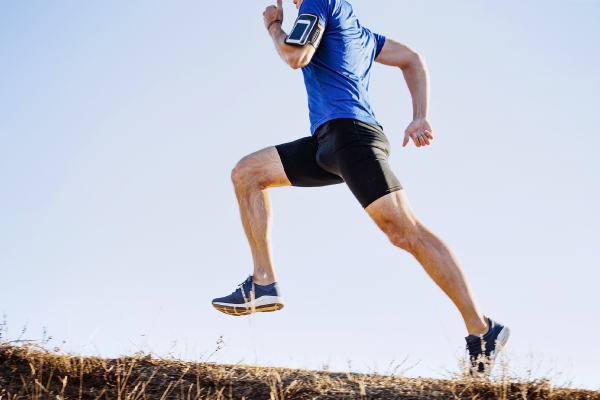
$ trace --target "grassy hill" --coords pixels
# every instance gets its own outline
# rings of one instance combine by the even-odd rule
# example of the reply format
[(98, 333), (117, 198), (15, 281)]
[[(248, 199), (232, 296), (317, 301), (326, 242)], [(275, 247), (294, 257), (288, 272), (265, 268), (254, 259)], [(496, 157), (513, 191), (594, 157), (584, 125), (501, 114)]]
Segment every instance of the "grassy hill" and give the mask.
[(69, 400), (168, 400), (209, 400), (258, 399), (273, 400), (312, 399), (517, 399), (563, 399), (600, 400), (600, 392), (552, 387), (546, 380), (524, 381), (508, 376), (488, 380), (484, 379), (475, 380), (466, 375), (444, 380), (390, 376), (374, 374), (336, 373), (293, 369), (271, 368), (243, 365), (221, 365), (213, 363), (158, 359), (142, 354), (114, 359), (52, 353), (33, 343), (16, 347), (0, 341), (0, 400), (36, 399)]

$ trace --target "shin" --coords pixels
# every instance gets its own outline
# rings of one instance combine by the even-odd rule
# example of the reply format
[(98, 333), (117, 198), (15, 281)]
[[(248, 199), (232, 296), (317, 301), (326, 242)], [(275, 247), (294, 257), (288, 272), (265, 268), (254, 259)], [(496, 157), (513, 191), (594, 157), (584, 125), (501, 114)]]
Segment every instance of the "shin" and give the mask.
[(273, 264), (271, 246), (272, 210), (268, 187), (288, 186), (290, 183), (286, 176), (277, 151), (273, 146), (245, 157), (239, 161), (232, 172), (232, 180), (239, 206), (241, 219), (252, 253), (254, 264), (253, 281), (258, 284), (265, 285), (276, 281)]

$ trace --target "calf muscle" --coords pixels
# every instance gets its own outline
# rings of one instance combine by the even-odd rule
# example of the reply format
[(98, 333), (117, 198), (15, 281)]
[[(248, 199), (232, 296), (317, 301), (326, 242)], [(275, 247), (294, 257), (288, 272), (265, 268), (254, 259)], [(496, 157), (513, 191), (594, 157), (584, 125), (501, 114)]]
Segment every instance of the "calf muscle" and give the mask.
[(472, 293), (465, 274), (458, 259), (448, 245), (418, 221), (411, 209), (408, 200), (404, 191), (398, 191), (389, 194), (377, 200), (366, 208), (367, 212), (378, 226), (389, 238), (393, 244), (411, 253), (417, 260), (436, 284), (444, 291), (457, 307), (461, 313), (470, 334), (484, 334), (487, 330), (487, 321), (478, 306)]
[(253, 282), (260, 284), (269, 284), (276, 281), (273, 264), (271, 245), (272, 207), (268, 188), (291, 185), (286, 175), (277, 151), (274, 147), (270, 147), (247, 156), (240, 160), (232, 172), (232, 180), (239, 206), (241, 219), (252, 253), (254, 264)]

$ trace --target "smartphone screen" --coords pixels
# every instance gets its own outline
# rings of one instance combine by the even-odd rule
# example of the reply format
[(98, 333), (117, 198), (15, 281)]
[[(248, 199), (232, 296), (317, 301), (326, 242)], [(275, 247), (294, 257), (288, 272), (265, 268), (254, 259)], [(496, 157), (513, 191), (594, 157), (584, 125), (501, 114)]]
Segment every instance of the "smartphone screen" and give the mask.
[(289, 39), (295, 41), (301, 41), (306, 31), (310, 25), (310, 21), (302, 20), (298, 20), (293, 30), (289, 35)]

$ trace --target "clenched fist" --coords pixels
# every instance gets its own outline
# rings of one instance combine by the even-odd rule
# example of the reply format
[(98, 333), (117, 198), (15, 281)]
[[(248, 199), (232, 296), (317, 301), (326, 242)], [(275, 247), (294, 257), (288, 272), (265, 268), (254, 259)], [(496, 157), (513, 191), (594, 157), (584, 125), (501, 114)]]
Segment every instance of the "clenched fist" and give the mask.
[(268, 29), (272, 22), (277, 20), (283, 22), (283, 11), (282, 0), (277, 0), (277, 6), (272, 5), (266, 8), (265, 12), (263, 14), (264, 23), (266, 28)]

